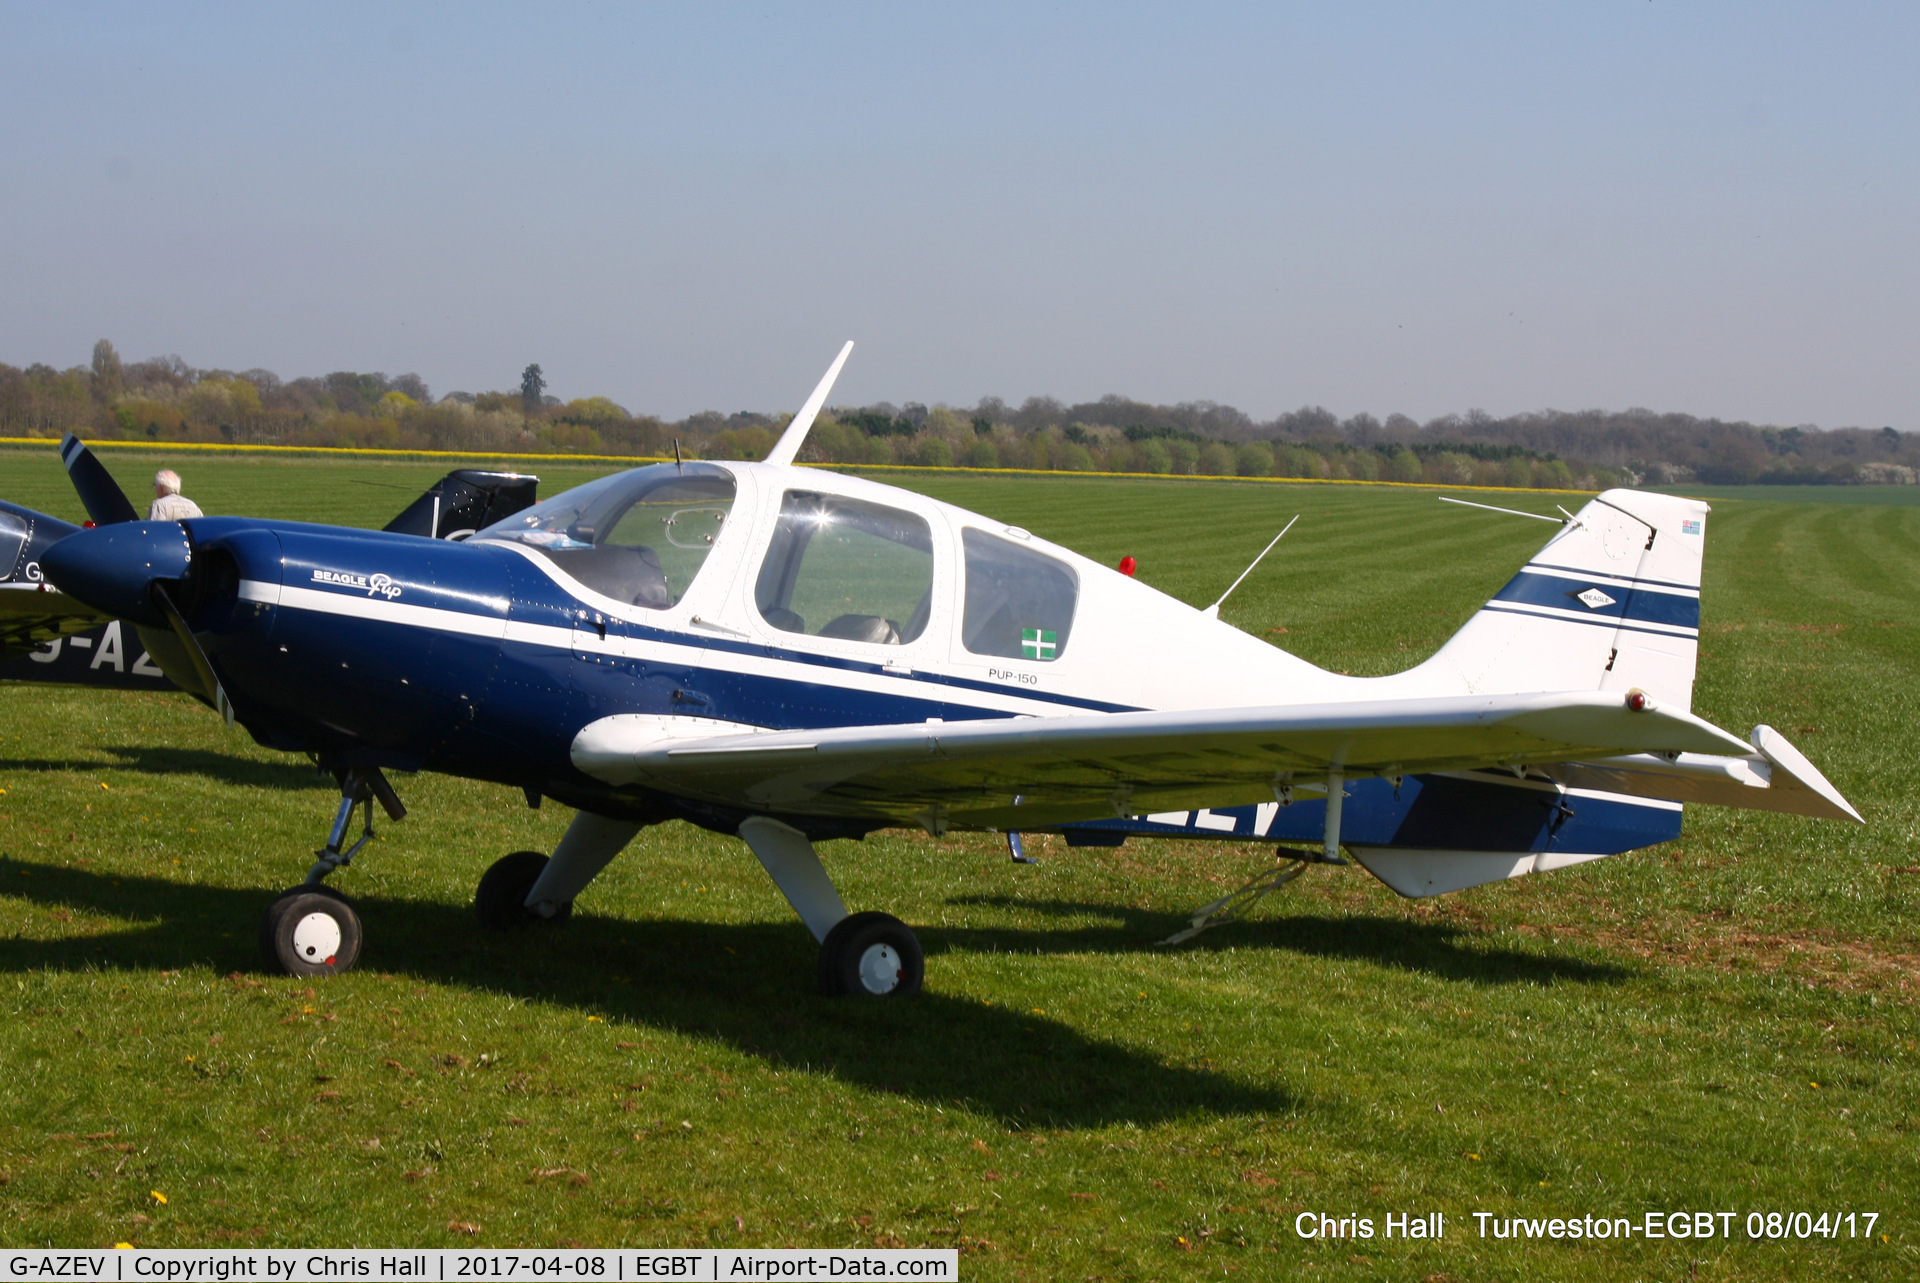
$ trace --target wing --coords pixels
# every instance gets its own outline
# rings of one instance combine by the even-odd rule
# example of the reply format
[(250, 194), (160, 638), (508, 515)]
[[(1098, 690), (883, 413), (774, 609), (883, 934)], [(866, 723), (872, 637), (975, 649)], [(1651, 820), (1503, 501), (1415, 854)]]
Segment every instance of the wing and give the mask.
[(111, 617), (43, 584), (0, 584), (0, 658), (12, 657), (39, 648), (52, 641), (88, 630), (108, 621)]
[(598, 720), (582, 730), (572, 745), (572, 761), (587, 775), (616, 786), (634, 785), (766, 813), (865, 817), (930, 827), (1018, 828), (1202, 806), (1226, 806), (1271, 800), (1277, 787), (1295, 780), (1318, 782), (1337, 769), (1348, 778), (1574, 761), (1641, 753), (1743, 753), (1748, 745), (1684, 710), (1649, 704), (1634, 710), (1618, 692), (1571, 692), (1235, 709), (1083, 715), (843, 728), (809, 732), (762, 732), (692, 719), (621, 715)]

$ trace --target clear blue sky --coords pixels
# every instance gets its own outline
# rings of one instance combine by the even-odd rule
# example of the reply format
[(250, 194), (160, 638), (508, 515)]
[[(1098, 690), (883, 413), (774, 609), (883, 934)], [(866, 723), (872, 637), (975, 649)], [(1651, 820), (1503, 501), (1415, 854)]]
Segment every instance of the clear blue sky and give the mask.
[(794, 408), (845, 337), (860, 343), (834, 400), (971, 403), (983, 395), (1219, 400), (1263, 417), (1305, 403), (1376, 414), (1640, 406), (1775, 422), (1920, 428), (1919, 7), (1598, 1), (1584, 4), (749, 5), (9, 4), (0, 14), (0, 361), (79, 365), (102, 335), (133, 359), (174, 351), (199, 367), (418, 371), (438, 393), (509, 386), (536, 359), (561, 397), (601, 394), (650, 413)]

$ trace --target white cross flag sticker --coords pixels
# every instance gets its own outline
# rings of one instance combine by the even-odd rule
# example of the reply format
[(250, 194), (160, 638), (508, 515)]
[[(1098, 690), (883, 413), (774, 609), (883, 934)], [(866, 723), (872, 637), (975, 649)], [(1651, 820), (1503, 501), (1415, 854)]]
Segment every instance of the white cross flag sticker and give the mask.
[(1057, 651), (1057, 634), (1053, 630), (1023, 629), (1021, 636), (1022, 653), (1025, 658), (1035, 660), (1050, 661), (1054, 659)]

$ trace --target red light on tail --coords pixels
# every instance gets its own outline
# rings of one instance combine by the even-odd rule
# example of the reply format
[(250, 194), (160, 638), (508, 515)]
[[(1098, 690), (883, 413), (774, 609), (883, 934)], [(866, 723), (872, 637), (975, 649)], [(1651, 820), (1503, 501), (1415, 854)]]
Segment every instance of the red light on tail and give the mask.
[(1119, 563), (1118, 570), (1122, 574), (1130, 577), (1134, 575), (1136, 568), (1135, 558), (1129, 555), (1122, 558)]

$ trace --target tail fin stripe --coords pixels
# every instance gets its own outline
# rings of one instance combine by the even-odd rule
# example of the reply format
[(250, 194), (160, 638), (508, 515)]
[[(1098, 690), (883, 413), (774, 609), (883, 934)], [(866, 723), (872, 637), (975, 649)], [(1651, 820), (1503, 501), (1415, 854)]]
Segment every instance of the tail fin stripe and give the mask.
[[(1700, 590), (1699, 585), (1650, 579), (1629, 575), (1609, 576), (1651, 590), (1669, 589), (1698, 596)], [(1589, 577), (1597, 572), (1573, 567), (1560, 566), (1537, 561), (1523, 567), (1523, 571), (1545, 571), (1558, 572), (1576, 576)]]
[(1623, 631), (1690, 640), (1697, 640), (1698, 630), (1693, 628), (1645, 626), (1621, 622), (1618, 616), (1586, 616), (1511, 605), (1490, 604), (1481, 608), (1483, 612), (1519, 615), (1556, 622), (1603, 628), (1609, 631)]
[(1536, 573), (1523, 573), (1515, 576), (1492, 600), (1498, 602), (1576, 612), (1575, 618), (1591, 618), (1665, 625), (1698, 630), (1700, 615), (1699, 598), (1611, 585), (1619, 597), (1597, 590), (1593, 578), (1570, 579)]

